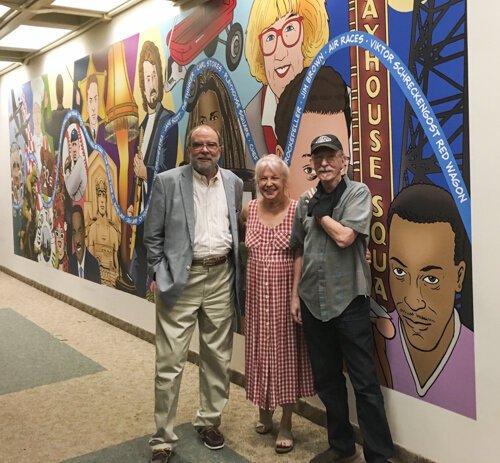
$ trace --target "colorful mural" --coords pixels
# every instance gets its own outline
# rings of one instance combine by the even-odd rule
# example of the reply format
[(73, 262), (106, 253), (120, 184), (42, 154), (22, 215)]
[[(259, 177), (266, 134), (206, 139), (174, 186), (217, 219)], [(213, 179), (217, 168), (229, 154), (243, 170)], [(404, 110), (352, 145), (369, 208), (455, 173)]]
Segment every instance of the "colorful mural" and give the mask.
[(373, 283), (371, 307), (380, 384), (471, 418), (476, 417), (472, 291), (466, 12), (466, 0), (257, 0), (251, 1), (213, 0), (155, 28), (137, 34), (13, 89), (9, 103), (9, 127), (14, 253), (19, 256), (153, 301), (146, 269), (146, 253), (143, 242), (143, 223), (155, 174), (190, 161), (184, 149), (188, 130), (199, 123), (209, 124), (221, 131), (224, 146), (221, 164), (242, 178), (249, 198), (254, 192), (252, 175), (255, 162), (270, 151), (281, 155), (291, 168), (290, 195), (295, 198), (318, 182), (310, 162), (309, 145), (314, 136), (335, 132), (349, 158), (348, 176), (368, 184), (373, 196), (373, 217), (370, 241)]

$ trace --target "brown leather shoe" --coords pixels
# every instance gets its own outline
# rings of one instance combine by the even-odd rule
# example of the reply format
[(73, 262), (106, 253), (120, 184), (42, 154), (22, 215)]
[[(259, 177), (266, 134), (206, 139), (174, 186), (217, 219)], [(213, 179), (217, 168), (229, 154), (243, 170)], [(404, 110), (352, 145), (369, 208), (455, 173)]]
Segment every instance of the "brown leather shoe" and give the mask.
[(216, 450), (224, 448), (224, 437), (217, 427), (206, 427), (204, 428), (198, 428), (198, 432), (200, 435), (206, 447), (212, 450)]
[(152, 454), (151, 463), (167, 463), (172, 454), (173, 453), (171, 449), (159, 449), (161, 450), (156, 450), (152, 452)]

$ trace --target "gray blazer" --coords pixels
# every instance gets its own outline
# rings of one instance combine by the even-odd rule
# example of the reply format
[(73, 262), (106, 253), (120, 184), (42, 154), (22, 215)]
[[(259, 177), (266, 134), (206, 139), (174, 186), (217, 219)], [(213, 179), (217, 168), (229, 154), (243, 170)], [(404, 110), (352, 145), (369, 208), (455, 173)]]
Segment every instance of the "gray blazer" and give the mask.
[[(191, 164), (159, 173), (154, 181), (150, 207), (145, 220), (144, 241), (147, 250), (148, 274), (156, 280), (158, 293), (167, 307), (172, 307), (180, 296), (187, 281), (193, 256), (195, 225), (193, 187), (193, 177)], [(241, 210), (242, 202), (243, 181), (229, 170), (220, 168), (228, 205), (230, 226), (233, 239), (233, 254), (232, 259), (235, 266), (235, 292), (236, 308), (239, 308), (240, 269), (238, 250), (238, 216)]]

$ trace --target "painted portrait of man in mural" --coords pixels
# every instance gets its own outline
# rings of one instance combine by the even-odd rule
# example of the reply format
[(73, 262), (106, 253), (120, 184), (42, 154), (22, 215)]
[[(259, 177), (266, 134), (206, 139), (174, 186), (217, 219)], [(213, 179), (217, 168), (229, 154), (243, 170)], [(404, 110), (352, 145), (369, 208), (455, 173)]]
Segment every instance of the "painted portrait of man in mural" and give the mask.
[[(349, 142), (351, 119), (351, 110), (347, 85), (339, 74), (333, 68), (324, 66), (319, 71), (312, 85), (303, 113), (290, 166), (290, 175), (293, 180), (289, 185), (290, 196), (295, 199), (299, 198), (302, 193), (317, 184), (316, 175), (310, 161), (310, 142), (316, 137), (325, 133), (333, 133), (346, 148), (345, 157), (345, 162), (348, 163), (349, 155)], [(304, 68), (285, 88), (277, 107), (275, 119), (277, 142), (276, 154), (282, 157), (288, 138), (288, 134), (294, 113), (295, 105), (300, 91), (301, 85), (308, 68)]]
[(221, 134), (223, 149), (221, 159), (221, 166), (232, 171), (251, 187), (253, 171), (245, 168), (245, 158), (243, 140), (234, 106), (228, 91), (221, 78), (215, 73), (211, 71), (204, 71), (198, 77), (195, 85), (196, 91), (192, 103), (188, 106), (189, 116), (186, 129), (185, 150), (184, 160), (189, 162), (189, 153), (187, 137), (191, 130), (197, 126), (203, 124), (209, 125)]
[(64, 181), (68, 194), (73, 201), (79, 201), (83, 196), (85, 192), (87, 183), (87, 146), (83, 139), (83, 135), (82, 130), (79, 125), (74, 123), (69, 125), (65, 133), (62, 148), (62, 154)]
[[(141, 49), (138, 64), (138, 74), (142, 100), (142, 106), (146, 114), (139, 127), (140, 133), (138, 151), (134, 158), (133, 164), (135, 179), (135, 188), (133, 200), (127, 211), (129, 215), (137, 215), (143, 210), (148, 202), (155, 172), (162, 172), (175, 166), (177, 157), (178, 129), (176, 125), (172, 127), (165, 138), (161, 147), (159, 146), (161, 130), (167, 120), (173, 116), (173, 112), (165, 108), (162, 103), (163, 90), (164, 86), (162, 65), (159, 48), (151, 41), (145, 41)], [(147, 270), (146, 251), (143, 242), (144, 224), (136, 225), (135, 237), (132, 244), (133, 248), (133, 253), (130, 273), (134, 281), (137, 295), (143, 297), (146, 293)]]
[(465, 231), (459, 214), (451, 195), (441, 187), (429, 184), (413, 184), (400, 191), (391, 204), (388, 217), (389, 235), (389, 276), (390, 290), (396, 311), (391, 314), (397, 327), (395, 340), (391, 341), (388, 350), (394, 386), (397, 390), (458, 412), (470, 417), (475, 417), (475, 392), (473, 332), (461, 323), (460, 311), (471, 310), (467, 307), (461, 307), (459, 312), (456, 306), (457, 295), (462, 291), (467, 265), (464, 259)]
[(102, 121), (99, 116), (99, 90), (97, 77), (95, 74), (91, 74), (87, 79), (86, 86), (86, 99), (87, 105), (88, 119), (86, 123), (87, 129), (94, 143), (97, 139), (97, 135), (98, 129)]
[(94, 64), (94, 56), (90, 56), (87, 63), (85, 59), (75, 63), (75, 76), (84, 72), (84, 77), (78, 81), (78, 88), (82, 98), (81, 116), (84, 121), (87, 132), (93, 142), (97, 142), (102, 143), (101, 134), (105, 122), (106, 114), (104, 99), (104, 92), (106, 80), (106, 73), (103, 71), (97, 71)]
[(100, 271), (98, 261), (89, 251), (85, 244), (85, 238), (86, 232), (84, 214), (81, 206), (77, 204), (73, 206), (71, 215), (72, 233), (72, 237), (74, 253), (69, 257), (68, 272), (69, 273), (77, 276), (100, 284), (101, 282)]
[(325, 0), (291, 0), (286, 2), (275, 0), (254, 0), (248, 21), (246, 44), (246, 57), (252, 76), (264, 85), (248, 104), (245, 110), (251, 132), (259, 155), (275, 153), (277, 142), (275, 130), (275, 114), (277, 105), (285, 88), (303, 68), (309, 66), (316, 54), (327, 42), (329, 37), (328, 18)]

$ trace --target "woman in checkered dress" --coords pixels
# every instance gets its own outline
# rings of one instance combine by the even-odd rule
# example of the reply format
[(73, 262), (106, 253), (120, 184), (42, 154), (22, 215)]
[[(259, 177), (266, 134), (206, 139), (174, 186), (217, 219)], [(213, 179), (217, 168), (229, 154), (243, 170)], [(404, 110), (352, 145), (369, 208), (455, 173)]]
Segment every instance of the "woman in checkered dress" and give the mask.
[(245, 243), (248, 251), (245, 326), (245, 366), (247, 398), (259, 407), (259, 420), (255, 430), (262, 435), (272, 430), (272, 413), (278, 405), (282, 406), (283, 412), (275, 449), (282, 454), (293, 449), (293, 437), (291, 433), (292, 408), (299, 398), (314, 395), (312, 373), (301, 326), (294, 323), (290, 310), (293, 277), (294, 253), (289, 247), (289, 243), (296, 202), (288, 197), (286, 186), (289, 172), (285, 163), (275, 155), (269, 155), (260, 159), (256, 165), (255, 176), (260, 199), (250, 201), (241, 214), (245, 228)]

